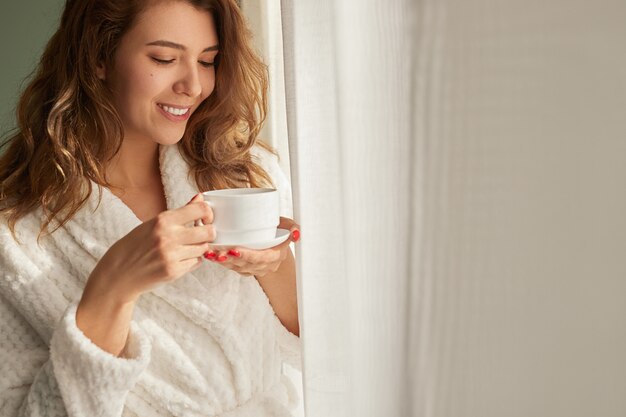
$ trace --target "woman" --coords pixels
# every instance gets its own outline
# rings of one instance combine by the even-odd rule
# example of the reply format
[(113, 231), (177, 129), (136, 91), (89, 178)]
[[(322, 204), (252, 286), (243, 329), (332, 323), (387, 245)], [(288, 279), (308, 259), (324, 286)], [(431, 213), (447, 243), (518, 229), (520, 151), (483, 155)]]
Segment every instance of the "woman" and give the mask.
[(0, 415), (5, 416), (287, 416), (296, 399), (291, 385), (281, 373), (282, 360), (300, 367), (294, 260), (288, 245), (299, 238), (299, 226), (284, 216), (279, 227), (291, 230), (291, 239), (266, 251), (232, 247), (228, 252), (211, 250), (213, 213), (198, 191), (223, 188), (273, 186), (279, 190), (283, 214), (289, 217), (290, 189), (273, 153), (255, 141), (265, 116), (267, 81), (265, 67), (250, 48), (248, 31), (234, 0), (67, 0), (59, 29), (47, 45), (36, 75), (23, 94), (18, 107), (19, 128), (0, 160)]

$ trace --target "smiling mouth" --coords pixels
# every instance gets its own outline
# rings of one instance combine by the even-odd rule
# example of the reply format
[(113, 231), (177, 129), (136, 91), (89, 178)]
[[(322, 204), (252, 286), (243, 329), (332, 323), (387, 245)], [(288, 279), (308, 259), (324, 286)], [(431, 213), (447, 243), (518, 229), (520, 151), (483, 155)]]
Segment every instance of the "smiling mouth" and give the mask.
[(156, 104), (168, 113), (175, 116), (181, 116), (185, 115), (189, 112), (190, 108), (191, 107), (180, 108), (162, 105), (163, 104)]

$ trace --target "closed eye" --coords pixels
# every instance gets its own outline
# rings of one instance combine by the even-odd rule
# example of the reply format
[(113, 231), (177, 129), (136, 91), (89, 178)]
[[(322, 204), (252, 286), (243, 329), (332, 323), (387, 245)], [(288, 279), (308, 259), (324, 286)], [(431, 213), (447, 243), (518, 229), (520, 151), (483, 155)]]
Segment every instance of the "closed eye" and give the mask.
[[(151, 57), (157, 64), (161, 65), (165, 65), (173, 63), (175, 59), (168, 60), (164, 60), (153, 57)], [(215, 64), (214, 62), (210, 62), (198, 61), (203, 67), (208, 68), (214, 66)]]
[(153, 60), (159, 64), (168, 64), (173, 62), (174, 60), (175, 59), (168, 60), (164, 60), (153, 57), (152, 56), (152, 60)]

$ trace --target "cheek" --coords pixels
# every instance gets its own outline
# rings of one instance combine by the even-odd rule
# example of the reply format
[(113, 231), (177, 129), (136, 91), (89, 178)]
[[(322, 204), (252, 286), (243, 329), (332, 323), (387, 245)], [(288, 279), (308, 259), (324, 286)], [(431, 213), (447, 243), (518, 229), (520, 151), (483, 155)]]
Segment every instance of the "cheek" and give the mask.
[(133, 93), (134, 97), (143, 101), (147, 99), (150, 100), (156, 96), (162, 89), (163, 79), (157, 75), (153, 74), (144, 74), (142, 73), (132, 77), (131, 83), (128, 87), (128, 91)]
[(118, 84), (120, 97), (123, 97), (123, 101), (128, 105), (135, 107), (141, 103), (151, 99), (156, 96), (163, 81), (157, 74), (139, 66), (130, 66), (124, 69), (123, 76)]
[(127, 77), (121, 77), (116, 80), (114, 88), (115, 88), (115, 98), (118, 109), (122, 112), (122, 114), (128, 115), (136, 106), (136, 97), (137, 99), (136, 85)]
[(215, 76), (213, 75), (204, 82), (202, 88), (202, 97), (203, 101), (205, 99), (211, 95), (215, 87)]

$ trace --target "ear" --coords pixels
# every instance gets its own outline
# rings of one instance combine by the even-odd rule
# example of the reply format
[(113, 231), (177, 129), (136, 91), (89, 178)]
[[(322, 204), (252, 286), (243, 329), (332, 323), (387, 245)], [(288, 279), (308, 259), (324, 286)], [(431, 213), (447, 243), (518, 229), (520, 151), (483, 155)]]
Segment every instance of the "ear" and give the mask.
[(102, 64), (98, 64), (96, 68), (96, 76), (101, 80), (105, 80), (106, 78), (106, 69), (104, 65), (105, 64), (100, 63)]

